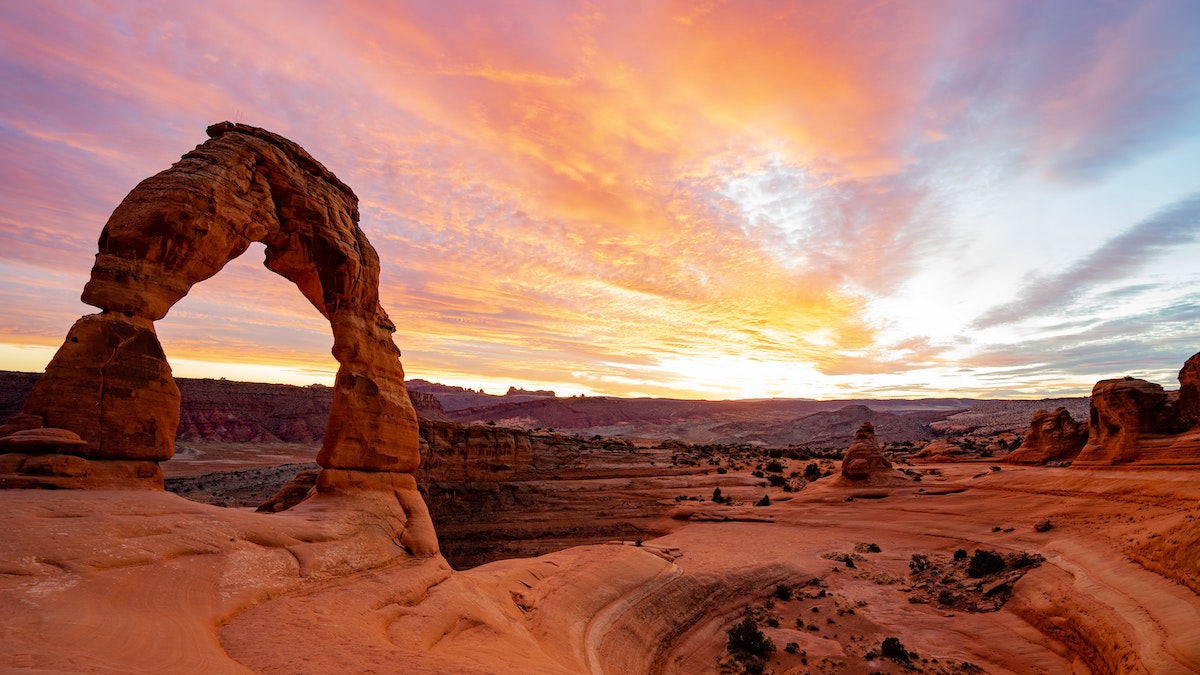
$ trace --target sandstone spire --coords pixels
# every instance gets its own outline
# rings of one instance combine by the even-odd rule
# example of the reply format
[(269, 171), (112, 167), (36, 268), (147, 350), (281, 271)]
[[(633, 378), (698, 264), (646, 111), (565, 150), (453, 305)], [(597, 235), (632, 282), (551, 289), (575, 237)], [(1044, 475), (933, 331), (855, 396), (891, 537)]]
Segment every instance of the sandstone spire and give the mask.
[(891, 464), (883, 454), (882, 449), (876, 438), (873, 425), (869, 422), (864, 422), (856, 432), (854, 439), (845, 454), (842, 466), (842, 476), (847, 479), (854, 480), (866, 480), (877, 474), (891, 476), (895, 475)]

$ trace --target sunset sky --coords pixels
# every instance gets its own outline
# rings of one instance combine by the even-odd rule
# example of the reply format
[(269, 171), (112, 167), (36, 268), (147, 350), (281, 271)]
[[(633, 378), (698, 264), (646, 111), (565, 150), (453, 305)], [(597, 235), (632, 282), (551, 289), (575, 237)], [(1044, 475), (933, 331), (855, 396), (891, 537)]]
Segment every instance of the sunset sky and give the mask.
[[(225, 119), (263, 127), (300, 143), (359, 194), (364, 229), (382, 258), (382, 296), (408, 376), (501, 393), (510, 385), (575, 394), (697, 398), (970, 396), (1031, 398), (1087, 394), (1098, 379), (1134, 374), (1173, 388), (1182, 362), (1200, 346), (1200, 2), (1017, 1), (581, 2), (562, 0), (384, 2), (112, 2), (0, 0), (0, 369), (41, 371), (79, 315), (98, 311), (79, 302), (101, 227), (128, 190), (206, 139), (205, 126)], [(258, 245), (175, 306), (156, 328), (176, 376), (329, 384), (335, 369), (328, 325), (289, 283), (265, 270)]]

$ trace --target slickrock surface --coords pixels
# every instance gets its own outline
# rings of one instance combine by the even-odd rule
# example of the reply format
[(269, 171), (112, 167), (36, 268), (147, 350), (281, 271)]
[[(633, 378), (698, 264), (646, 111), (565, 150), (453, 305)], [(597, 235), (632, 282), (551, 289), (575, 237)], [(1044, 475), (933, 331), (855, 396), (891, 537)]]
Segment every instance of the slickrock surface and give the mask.
[[(776, 492), (769, 507), (751, 507), (766, 522), (676, 522), (670, 534), (643, 542), (588, 546), (453, 573), (439, 556), (403, 556), (394, 509), (369, 500), (348, 504), (316, 500), (279, 514), (260, 514), (193, 503), (171, 494), (149, 491), (2, 491), (6, 528), (0, 566), (0, 669), (11, 671), (183, 672), (642, 673), (717, 673), (728, 630), (749, 606), (762, 607), (780, 583), (801, 590), (793, 600), (773, 600), (779, 626), (761, 628), (780, 647), (767, 664), (774, 672), (914, 672), (871, 653), (887, 637), (898, 637), (926, 672), (955, 672), (941, 666), (969, 661), (987, 673), (1191, 673), (1200, 669), (1200, 598), (1197, 594), (1200, 480), (1195, 469), (1092, 469), (1013, 466), (974, 477), (971, 465), (949, 465), (881, 499), (848, 501), (827, 477), (790, 496)], [(959, 548), (1043, 555), (1046, 561), (1011, 583), (1011, 599), (998, 607), (989, 598), (974, 609), (945, 609), (934, 600), (915, 604), (908, 574), (913, 554), (946, 560)], [(781, 647), (795, 641), (808, 663)], [(1033, 526), (1048, 518), (1054, 528), (1040, 533)], [(854, 568), (842, 563), (861, 550)]]
[(1019, 464), (1043, 464), (1053, 461), (1071, 461), (1077, 456), (1087, 441), (1088, 427), (1076, 421), (1065, 407), (1061, 407), (1052, 412), (1041, 410), (1034, 414), (1030, 427), (1021, 446), (1004, 458), (1004, 462)]

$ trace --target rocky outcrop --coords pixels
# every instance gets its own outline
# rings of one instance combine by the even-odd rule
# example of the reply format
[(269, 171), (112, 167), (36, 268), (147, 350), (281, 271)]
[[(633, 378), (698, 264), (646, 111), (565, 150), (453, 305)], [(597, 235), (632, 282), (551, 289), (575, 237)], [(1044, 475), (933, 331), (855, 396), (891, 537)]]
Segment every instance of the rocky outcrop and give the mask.
[(1200, 426), (1200, 352), (1187, 359), (1178, 376), (1180, 387), (1176, 405), (1179, 419), (1182, 425), (1187, 428), (1195, 428)]
[(116, 311), (81, 317), (69, 331), (64, 342), (25, 400), (24, 413), (42, 416), (47, 427), (70, 429), (88, 443), (73, 454), (90, 459), (122, 459), (164, 461), (172, 456), (178, 417), (180, 395), (150, 319)]
[(1015, 464), (1044, 464), (1048, 462), (1072, 461), (1088, 441), (1088, 425), (1077, 422), (1066, 407), (1061, 407), (1052, 412), (1040, 410), (1034, 414), (1030, 428), (1021, 446), (1006, 457), (1003, 461)]
[(436, 396), (430, 393), (413, 391), (409, 390), (408, 394), (419, 419), (424, 420), (449, 421), (442, 404)]
[(352, 191), (298, 145), (266, 130), (225, 122), (208, 128), (209, 140), (186, 154), (172, 167), (141, 182), (116, 208), (100, 235), (96, 260), (81, 299), (103, 311), (79, 319), (25, 401), (24, 413), (41, 416), (46, 426), (72, 430), (88, 443), (75, 453), (84, 458), (162, 461), (172, 456), (181, 399), (153, 327), (196, 284), (214, 275), (256, 241), (266, 245), (265, 267), (290, 280), (330, 323), (334, 339), (333, 354), (339, 365), (318, 463), (327, 469), (412, 473), (420, 462), (416, 415), (405, 390), (398, 350), (390, 337), (395, 327), (379, 303), (379, 258), (358, 224), (358, 200)]
[(873, 425), (869, 422), (863, 422), (857, 431), (853, 441), (845, 454), (842, 465), (841, 476), (852, 481), (865, 481), (874, 477), (884, 476), (891, 477), (896, 475), (890, 462), (882, 453), (882, 449), (876, 438)]
[(245, 383), (208, 379), (180, 379), (178, 383), (182, 398), (179, 427), (175, 439), (186, 442), (206, 441), (219, 442), (274, 442), (313, 443), (322, 439), (332, 400), (332, 388), (318, 385), (303, 387), (278, 384)]
[(1137, 460), (1144, 440), (1161, 432), (1171, 414), (1167, 394), (1161, 385), (1134, 378), (1101, 380), (1093, 387), (1088, 435), (1088, 442), (1075, 461), (1081, 465), (1129, 463)]
[(454, 423), (422, 419), (420, 427), (422, 462), (418, 476), (422, 481), (449, 482), (501, 481), (510, 479), (518, 472), (528, 469), (532, 463), (533, 451), (530, 432), (494, 426), (466, 426)]

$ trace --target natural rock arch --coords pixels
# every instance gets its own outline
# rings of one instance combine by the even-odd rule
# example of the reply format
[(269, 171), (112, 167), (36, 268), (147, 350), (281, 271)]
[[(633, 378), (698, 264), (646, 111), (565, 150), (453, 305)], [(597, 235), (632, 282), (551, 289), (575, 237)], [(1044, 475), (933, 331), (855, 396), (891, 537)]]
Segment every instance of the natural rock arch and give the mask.
[(405, 390), (399, 351), (390, 337), (396, 329), (379, 302), (379, 258), (359, 226), (357, 199), (353, 191), (297, 144), (263, 129), (226, 122), (207, 128), (210, 138), (168, 169), (139, 183), (117, 207), (100, 234), (97, 258), (81, 299), (103, 311), (78, 320), (26, 400), (25, 413), (42, 417), (44, 426), (76, 432), (88, 445), (70, 448), (70, 455), (99, 460), (166, 460), (172, 456), (181, 400), (153, 326), (197, 283), (213, 276), (256, 241), (266, 245), (265, 267), (292, 281), (330, 323), (334, 338), (333, 355), (340, 364), (319, 462), (323, 468), (412, 473), (419, 463), (417, 418)]

